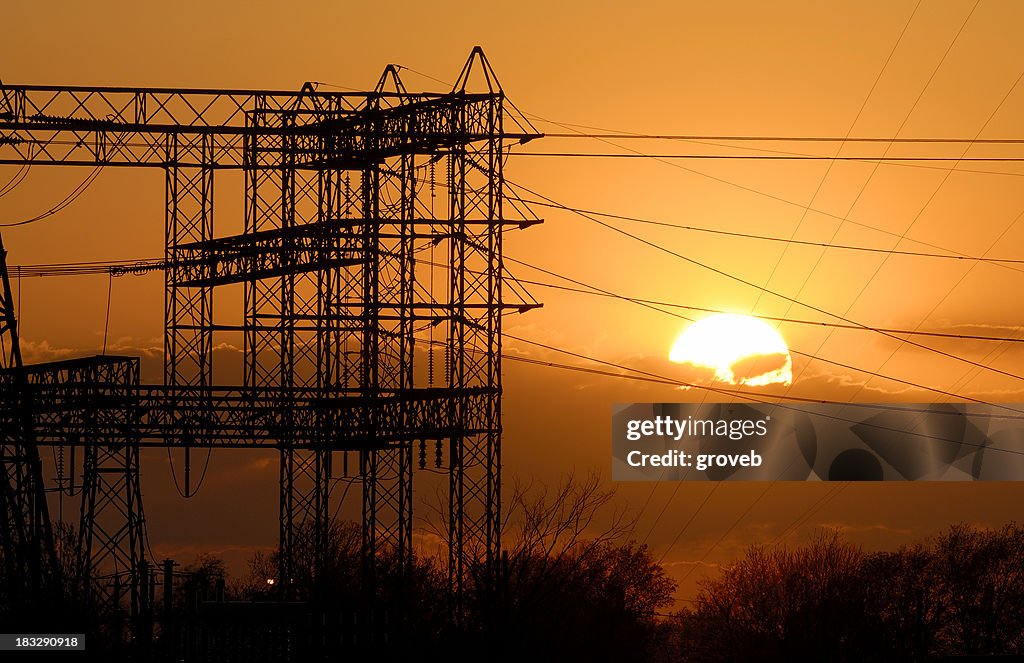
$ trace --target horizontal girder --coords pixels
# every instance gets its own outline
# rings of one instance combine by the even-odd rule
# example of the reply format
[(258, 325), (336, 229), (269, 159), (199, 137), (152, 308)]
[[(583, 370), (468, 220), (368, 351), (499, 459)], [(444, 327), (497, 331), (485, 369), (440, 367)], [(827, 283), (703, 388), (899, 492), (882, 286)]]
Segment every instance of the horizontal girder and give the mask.
[(501, 93), (345, 93), (313, 91), (310, 87), (300, 92), (263, 92), (240, 90), (177, 90), (171, 89), (0, 85), (0, 164), (55, 164), (166, 167), (172, 165), (217, 168), (361, 168), (401, 154), (434, 154), (478, 141), (499, 139), (530, 140), (540, 134), (503, 134), (494, 131), (494, 114), (500, 110)]
[[(169, 286), (196, 287), (216, 286), (271, 278), (291, 274), (300, 274), (338, 267), (365, 263), (373, 258), (372, 252), (365, 249), (364, 228), (368, 225), (396, 225), (396, 221), (377, 219), (370, 220), (346, 218), (267, 230), (179, 245), (171, 249), (167, 269)], [(400, 225), (432, 227), (445, 225), (443, 220), (411, 219), (401, 221)], [(453, 236), (448, 233), (411, 232), (406, 236), (412, 239), (444, 239)], [(519, 220), (494, 221), (478, 220), (475, 224), (532, 225), (540, 220), (524, 222)], [(402, 239), (402, 235), (375, 231), (373, 236), (377, 239)]]
[[(471, 414), (486, 407), (496, 388), (427, 388), (369, 395), (324, 389), (170, 387), (165, 385), (133, 385), (124, 381), (136, 374), (137, 358), (97, 357), (26, 367), (27, 393), (39, 445), (81, 445), (102, 430), (113, 430), (123, 439), (138, 439), (143, 446), (170, 446), (185, 444), (200, 447), (276, 447), (286, 443), (290, 448), (340, 451), (381, 449), (417, 440), (433, 440), (489, 432), (466, 427), (461, 421), (481, 421)], [(0, 371), (0, 424), (6, 425), (17, 413), (9, 396), (13, 373)]]

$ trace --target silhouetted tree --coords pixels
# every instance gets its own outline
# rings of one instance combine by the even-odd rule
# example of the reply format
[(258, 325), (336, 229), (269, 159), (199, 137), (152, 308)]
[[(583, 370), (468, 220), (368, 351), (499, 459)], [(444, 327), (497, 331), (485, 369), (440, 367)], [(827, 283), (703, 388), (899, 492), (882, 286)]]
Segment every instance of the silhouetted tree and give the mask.
[(998, 530), (978, 530), (962, 524), (953, 527), (939, 536), (934, 543), (934, 581), (939, 589), (944, 606), (944, 617), (938, 636), (941, 653), (963, 655), (1024, 654), (1024, 528), (1012, 523)]
[[(311, 525), (305, 522), (299, 526), (293, 553), (293, 580), (299, 596), (311, 596), (317, 593), (331, 596), (337, 601), (353, 602), (358, 598), (360, 565), (361, 535), (358, 524), (339, 520), (330, 522), (328, 529), (325, 575), (314, 586), (314, 552), (311, 546)], [(275, 550), (269, 553), (257, 551), (250, 560), (248, 573), (232, 587), (232, 594), (244, 600), (272, 600), (280, 597), (283, 585), (279, 573), (279, 552)]]
[(515, 484), (504, 506), (502, 528), (504, 554), (495, 575), (497, 587), (485, 568), (477, 567), (466, 619), (487, 633), (493, 645), (489, 657), (518, 660), (531, 657), (547, 660), (649, 660), (657, 630), (655, 611), (670, 604), (676, 583), (667, 577), (646, 546), (630, 541), (636, 518), (615, 502), (614, 491), (603, 488), (600, 476), (595, 474), (582, 479), (571, 476), (553, 489), (539, 484)]
[(772, 659), (815, 660), (933, 660), (947, 656), (1014, 654), (1024, 653), (1024, 530), (1013, 523), (998, 530), (982, 530), (958, 524), (931, 540), (905, 546), (894, 552), (867, 553), (841, 539), (836, 531), (818, 535), (808, 547), (796, 548), (752, 546), (743, 558), (725, 567), (720, 575), (703, 583), (693, 608), (681, 610), (673, 624), (676, 657), (697, 661)]
[(819, 535), (808, 547), (793, 550), (782, 547), (753, 546), (742, 559), (727, 566), (717, 578), (703, 582), (694, 608), (680, 613), (680, 619), (685, 650), (694, 660), (742, 660), (759, 656), (805, 660), (842, 660), (863, 658), (865, 651), (862, 634), (869, 630), (862, 571), (865, 555), (859, 548), (842, 541), (835, 531)]
[[(315, 598), (318, 608), (341, 616), (350, 624), (362, 624), (366, 629), (371, 619), (376, 621), (379, 629), (387, 629), (387, 639), (421, 643), (440, 640), (447, 618), (446, 584), (441, 565), (432, 560), (424, 560), (414, 555), (412, 559), (404, 559), (389, 550), (379, 551), (375, 558), (373, 582), (363, 584), (362, 571), (367, 560), (363, 558), (361, 528), (357, 523), (335, 520), (329, 526), (324, 574), (313, 583), (314, 553), (310, 546), (299, 545), (294, 549), (293, 568), (298, 596)], [(231, 596), (244, 601), (268, 601), (282, 599), (277, 550), (269, 553), (258, 552), (250, 559), (248, 573), (232, 586)], [(309, 525), (303, 524), (296, 539), (300, 541), (312, 541), (304, 534)]]

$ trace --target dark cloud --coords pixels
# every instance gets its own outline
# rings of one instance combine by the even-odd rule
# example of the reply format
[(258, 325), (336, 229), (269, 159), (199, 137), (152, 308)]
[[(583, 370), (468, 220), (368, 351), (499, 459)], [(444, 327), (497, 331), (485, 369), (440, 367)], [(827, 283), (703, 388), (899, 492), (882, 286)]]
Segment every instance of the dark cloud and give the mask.
[(748, 380), (783, 369), (789, 361), (789, 353), (772, 353), (768, 354), (757, 354), (744, 357), (733, 363), (730, 367), (736, 381)]

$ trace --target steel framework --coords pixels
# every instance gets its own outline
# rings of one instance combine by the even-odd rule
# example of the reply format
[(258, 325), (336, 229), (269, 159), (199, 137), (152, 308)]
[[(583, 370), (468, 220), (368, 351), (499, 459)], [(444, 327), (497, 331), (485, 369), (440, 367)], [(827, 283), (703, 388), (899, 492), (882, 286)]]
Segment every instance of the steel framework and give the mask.
[[(522, 292), (503, 292), (502, 231), (537, 221), (503, 205), (503, 159), (510, 145), (540, 136), (508, 103), (484, 54), (476, 47), (449, 93), (409, 93), (391, 65), (371, 93), (324, 92), (307, 83), (299, 92), (0, 85), (0, 163), (143, 167), (161, 168), (166, 174), (164, 385), (139, 385), (137, 360), (107, 357), (41, 366), (14, 374), (27, 376), (32, 406), (7, 396), (5, 413), (31, 412), (14, 441), (4, 440), (5, 489), (26, 484), (23, 475), (38, 462), (23, 455), (40, 444), (84, 448), (86, 455), (81, 545), (95, 576), (114, 577), (136, 604), (144, 528), (138, 486), (138, 449), (146, 444), (180, 449), (188, 468), (192, 449), (274, 447), (280, 454), (280, 580), (293, 594), (297, 551), (313, 551), (313, 575), (322, 573), (327, 548), (332, 476), (337, 454), (355, 453), (362, 494), (364, 579), (371, 587), (378, 555), (395, 554), (407, 564), (412, 556), (412, 484), (417, 444), (422, 468), (428, 441), (449, 476), (449, 569), (456, 614), (471, 569), (493, 570), (500, 547), (501, 315), (540, 305)], [(245, 181), (244, 233), (220, 238), (214, 234), (214, 173), (224, 169), (242, 170)], [(214, 336), (239, 332), (244, 340), (244, 369), (239, 383), (214, 383)], [(244, 314), (240, 325), (215, 323), (214, 290), (229, 284), (243, 284)], [(25, 505), (5, 511), (8, 522), (41, 532)], [(100, 526), (111, 504), (124, 516), (114, 525)], [(480, 92), (470, 92), (471, 79), (483, 80)]]
[[(4, 409), (5, 414), (26, 416), (32, 423), (33, 430), (47, 431), (33, 440), (37, 458), (39, 445), (55, 444), (77, 448), (82, 452), (81, 508), (77, 531), (77, 545), (72, 554), (81, 568), (81, 577), (64, 579), (65, 588), (89, 594), (105, 612), (119, 611), (122, 597), (133, 615), (137, 609), (137, 566), (143, 555), (144, 521), (139, 483), (139, 359), (128, 357), (97, 356), (87, 358), (23, 366), (21, 371), (0, 371), (0, 388), (8, 391), (16, 388), (21, 397), (18, 411)], [(44, 559), (51, 559), (56, 549), (52, 534), (45, 531), (40, 545)]]
[(4, 578), (0, 589), (12, 605), (25, 605), (54, 584), (52, 574), (56, 569), (54, 540), (47, 507), (43, 474), (28, 396), (28, 381), (21, 353), (15, 306), (6, 263), (7, 253), (0, 238), (0, 368), (3, 372), (0, 382), (0, 398), (10, 406), (0, 410), (0, 515), (0, 541), (3, 545)]

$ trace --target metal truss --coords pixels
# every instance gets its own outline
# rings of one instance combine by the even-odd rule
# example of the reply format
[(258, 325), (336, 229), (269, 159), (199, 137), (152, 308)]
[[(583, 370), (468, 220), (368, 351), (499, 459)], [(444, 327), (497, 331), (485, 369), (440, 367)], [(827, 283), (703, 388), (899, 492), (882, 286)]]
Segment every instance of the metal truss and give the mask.
[[(144, 524), (139, 483), (139, 362), (137, 358), (111, 357), (94, 357), (26, 366), (19, 371), (11, 369), (0, 371), (0, 390), (18, 389), (23, 396), (16, 403), (5, 399), (0, 418), (6, 420), (26, 415), (37, 425), (49, 430), (49, 444), (80, 447), (83, 453), (81, 501), (77, 548), (63, 553), (73, 555), (82, 574), (70, 588), (75, 593), (97, 603), (103, 615), (117, 625), (123, 614), (136, 615), (138, 608), (138, 563), (143, 557)], [(34, 450), (47, 443), (45, 439), (35, 438)]]
[[(417, 444), (445, 444), (449, 487), (450, 577), (457, 615), (472, 573), (487, 582), (500, 552), (501, 315), (538, 306), (531, 298), (503, 292), (502, 231), (536, 222), (503, 206), (503, 163), (509, 144), (539, 137), (535, 129), (509, 107), (483, 52), (476, 48), (450, 93), (409, 93), (394, 66), (388, 66), (374, 91), (354, 93), (321, 92), (309, 83), (297, 92), (0, 85), (0, 163), (152, 167), (166, 171), (166, 320), (164, 384), (132, 387), (132, 412), (112, 411), (124, 420), (119, 443), (96, 432), (113, 420), (59, 417), (60, 406), (37, 409), (33, 424), (38, 444), (68, 445), (70, 439), (112, 440), (93, 445), (136, 450), (116, 457), (94, 456), (95, 467), (137, 468), (137, 447), (151, 445), (181, 449), (188, 466), (190, 450), (199, 447), (274, 447), (280, 454), (280, 579), (286, 594), (296, 594), (297, 551), (311, 551), (314, 577), (324, 571), (335, 454), (357, 454), (362, 493), (364, 580), (372, 589), (377, 558), (394, 554), (407, 565), (412, 559), (413, 454)], [(223, 169), (242, 169), (245, 181), (244, 233), (223, 238), (214, 235), (214, 173)], [(240, 332), (245, 343), (241, 384), (215, 384), (213, 365), (215, 335)], [(217, 324), (213, 304), (216, 287), (242, 284), (245, 306), (241, 324)], [(113, 548), (106, 559), (137, 559), (135, 535), (102, 532)], [(97, 374), (98, 391), (83, 397), (101, 399), (121, 381)], [(117, 490), (124, 504), (135, 499), (129, 480), (120, 487), (95, 486), (97, 494)], [(443, 354), (443, 369), (435, 370), (435, 348)]]
[(0, 409), (0, 527), (0, 541), (3, 545), (4, 577), (0, 589), (6, 596), (8, 610), (23, 607), (54, 591), (59, 583), (56, 571), (56, 551), (48, 513), (42, 469), (31, 411), (31, 397), (28, 391), (27, 378), (21, 355), (15, 306), (6, 263), (6, 252), (0, 237), (0, 359), (0, 402), (14, 406)]
[[(139, 581), (136, 574), (139, 562), (143, 557), (144, 522), (139, 483), (139, 358), (102, 356), (26, 366), (23, 372), (29, 411), (35, 423), (55, 433), (50, 439), (51, 444), (80, 447), (83, 452), (81, 504), (77, 556), (82, 569), (79, 588), (116, 617), (120, 611), (137, 614)], [(47, 444), (42, 438), (36, 438), (37, 444)]]

